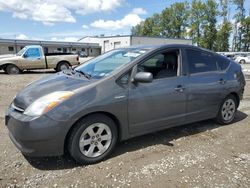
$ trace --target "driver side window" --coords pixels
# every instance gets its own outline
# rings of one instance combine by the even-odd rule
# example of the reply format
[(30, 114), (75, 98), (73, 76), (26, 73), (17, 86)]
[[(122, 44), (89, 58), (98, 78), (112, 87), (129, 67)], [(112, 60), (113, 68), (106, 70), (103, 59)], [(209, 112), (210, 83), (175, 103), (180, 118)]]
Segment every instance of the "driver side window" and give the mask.
[(156, 79), (160, 79), (164, 78), (173, 77), (177, 76), (178, 64), (178, 50), (172, 50), (174, 51), (163, 52), (156, 55), (147, 60), (142, 63), (138, 65), (138, 72), (149, 72), (153, 74), (153, 78)]
[(25, 57), (28, 58), (37, 58), (41, 57), (40, 50), (37, 48), (29, 48), (25, 53)]

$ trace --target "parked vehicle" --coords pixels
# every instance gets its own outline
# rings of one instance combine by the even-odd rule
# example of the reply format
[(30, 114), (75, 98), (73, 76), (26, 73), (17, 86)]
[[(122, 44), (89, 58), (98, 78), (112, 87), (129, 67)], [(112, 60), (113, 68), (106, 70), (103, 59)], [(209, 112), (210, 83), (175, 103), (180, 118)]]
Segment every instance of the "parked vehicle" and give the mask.
[(80, 51), (79, 53), (79, 57), (88, 57), (88, 54), (84, 51)]
[(226, 57), (232, 60), (234, 60), (235, 56), (230, 54), (228, 55), (223, 55)]
[(30, 45), (32, 46), (27, 46), (25, 47), (15, 55), (3, 55), (3, 57), (0, 56), (0, 70), (2, 69), (8, 74), (18, 74), (22, 72), (23, 70), (42, 69), (49, 69), (53, 68), (57, 71), (61, 71), (75, 65), (79, 65), (79, 59), (78, 55), (76, 55), (68, 53), (52, 53), (44, 54), (43, 48), (40, 46), (34, 45)]
[(239, 56), (234, 60), (237, 62), (241, 64), (250, 63), (250, 56)]
[(230, 124), (233, 120), (244, 91), (245, 81), (240, 65), (218, 54), (193, 46), (176, 44), (170, 45), (133, 47), (118, 49), (108, 52), (73, 69), (64, 71), (41, 79), (30, 84), (17, 94), (9, 108), (5, 118), (10, 137), (14, 144), (21, 150), (24, 155), (37, 156), (47, 156), (62, 155), (66, 150), (78, 162), (82, 164), (89, 164), (99, 162), (109, 155), (118, 141), (176, 126), (182, 125), (203, 120), (215, 118), (219, 124)]

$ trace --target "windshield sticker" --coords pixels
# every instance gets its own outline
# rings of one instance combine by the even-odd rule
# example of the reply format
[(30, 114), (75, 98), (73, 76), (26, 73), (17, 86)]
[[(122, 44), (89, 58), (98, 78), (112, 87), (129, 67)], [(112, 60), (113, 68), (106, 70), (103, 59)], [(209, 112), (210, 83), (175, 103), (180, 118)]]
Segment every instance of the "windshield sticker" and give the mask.
[(143, 53), (147, 52), (144, 50), (140, 50), (139, 53), (143, 54)]
[(124, 57), (135, 57), (135, 58), (141, 55), (140, 53), (129, 52), (125, 54), (124, 53)]

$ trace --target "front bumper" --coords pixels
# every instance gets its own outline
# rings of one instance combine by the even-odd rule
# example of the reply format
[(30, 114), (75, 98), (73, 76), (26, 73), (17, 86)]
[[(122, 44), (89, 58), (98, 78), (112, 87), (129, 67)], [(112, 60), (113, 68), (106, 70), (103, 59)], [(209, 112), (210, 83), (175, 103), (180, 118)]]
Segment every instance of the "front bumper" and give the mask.
[(5, 119), (5, 123), (9, 131), (10, 138), (15, 145), (24, 155), (41, 157), (44, 156), (56, 156), (64, 154), (64, 142), (68, 129), (67, 130), (68, 125), (66, 121), (56, 121), (52, 119), (45, 115), (36, 118), (27, 116), (21, 113), (10, 107), (7, 112)]

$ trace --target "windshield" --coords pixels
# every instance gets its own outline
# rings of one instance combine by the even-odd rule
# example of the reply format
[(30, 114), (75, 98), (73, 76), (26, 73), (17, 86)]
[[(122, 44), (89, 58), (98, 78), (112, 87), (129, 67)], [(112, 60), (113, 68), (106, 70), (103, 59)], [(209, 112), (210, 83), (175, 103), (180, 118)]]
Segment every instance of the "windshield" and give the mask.
[(25, 47), (21, 49), (17, 54), (17, 56), (20, 56), (26, 51), (27, 47)]
[(114, 50), (99, 56), (77, 67), (77, 68), (74, 70), (83, 72), (87, 74), (92, 78), (99, 79), (104, 77), (107, 76), (113, 72), (113, 71), (118, 69), (124, 65), (129, 63), (146, 52), (146, 50), (142, 49), (131, 49), (127, 48), (129, 49), (124, 49)]

